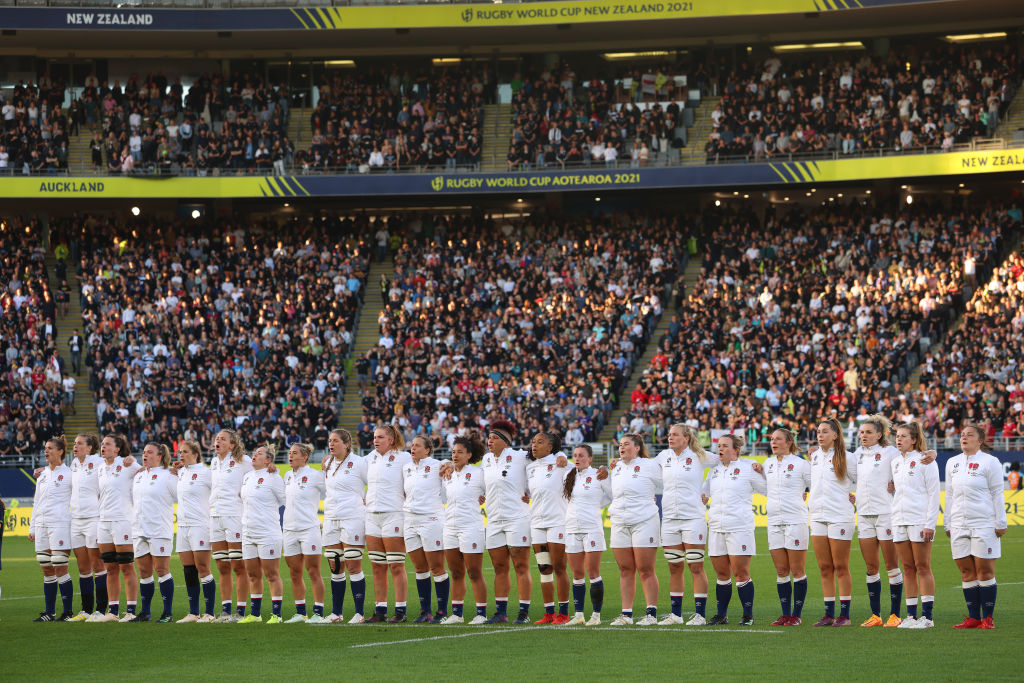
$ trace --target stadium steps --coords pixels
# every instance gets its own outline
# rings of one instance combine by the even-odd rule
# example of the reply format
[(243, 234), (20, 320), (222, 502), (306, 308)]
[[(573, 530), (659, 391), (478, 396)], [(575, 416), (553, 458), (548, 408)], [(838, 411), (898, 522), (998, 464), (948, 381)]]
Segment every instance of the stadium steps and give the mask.
[[(76, 328), (82, 334), (83, 322), (79, 296), (80, 288), (76, 270), (70, 263), (67, 278), (71, 293), (66, 316), (57, 316), (55, 342), (62, 358), (65, 362), (65, 372), (73, 375), (77, 383), (74, 402), (74, 414), (66, 408), (64, 419), (64, 433), (70, 436), (69, 443), (78, 433), (85, 432), (94, 433), (98, 432), (95, 401), (89, 386), (88, 369), (85, 365), (86, 352), (84, 348), (82, 365), (80, 374), (73, 374), (67, 342)], [(56, 265), (57, 261), (52, 249), (47, 249), (46, 262), (48, 278), (51, 290), (55, 293), (60, 283), (56, 281)]]
[(79, 135), (75, 136), (69, 136), (68, 143), (68, 170), (71, 175), (82, 173), (91, 172), (92, 170), (90, 143), (92, 139), (92, 132), (87, 128), (83, 126)]
[(1011, 101), (1007, 111), (1008, 115), (999, 125), (996, 130), (994, 136), (996, 138), (1002, 138), (1009, 143), (1016, 142), (1024, 142), (1024, 87), (1020, 87)]
[(362, 413), (362, 400), (355, 378), (354, 360), (378, 343), (379, 337), (378, 319), (383, 307), (383, 292), (381, 286), (381, 276), (386, 274), (390, 280), (394, 278), (394, 264), (389, 255), (386, 261), (372, 263), (368, 274), (364, 302), (355, 324), (353, 346), (351, 356), (353, 362), (348, 365), (348, 378), (339, 415), (339, 426), (354, 432), (361, 419)]
[(310, 149), (312, 137), (312, 132), (310, 124), (310, 117), (313, 111), (313, 108), (291, 108), (289, 115), (289, 121), (287, 127), (287, 134), (289, 139), (292, 143), (294, 153)]
[(688, 131), (688, 140), (687, 147), (683, 149), (680, 159), (680, 165), (702, 165), (706, 163), (706, 156), (704, 150), (704, 146), (713, 128), (711, 114), (720, 101), (721, 97), (705, 97), (694, 113), (694, 124)]
[(673, 297), (665, 306), (663, 314), (656, 327), (644, 352), (634, 367), (630, 376), (623, 386), (623, 392), (619, 399), (619, 404), (611, 413), (607, 422), (598, 436), (597, 442), (609, 442), (613, 440), (619, 419), (631, 409), (630, 396), (633, 389), (639, 382), (658, 349), (661, 338), (667, 333), (672, 317), (677, 309), (682, 296), (692, 290), (700, 274), (702, 259), (698, 256), (690, 259), (684, 274), (684, 289)]
[(484, 109), (484, 119), (482, 147), (482, 171), (504, 171), (506, 167), (506, 157), (511, 139), (512, 127), (511, 116), (512, 108), (511, 104), (487, 104)]

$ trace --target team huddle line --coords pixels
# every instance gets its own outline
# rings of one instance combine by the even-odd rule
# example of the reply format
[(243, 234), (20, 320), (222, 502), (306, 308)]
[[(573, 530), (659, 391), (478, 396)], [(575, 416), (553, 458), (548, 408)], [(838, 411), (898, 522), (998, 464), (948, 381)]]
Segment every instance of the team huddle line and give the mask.
[[(322, 469), (310, 467), (311, 445), (294, 443), (287, 452), (290, 469), (282, 478), (274, 466), (274, 446), (261, 444), (248, 455), (236, 431), (219, 431), (208, 466), (196, 441), (181, 442), (175, 462), (166, 444), (147, 443), (137, 463), (123, 434), (77, 435), (69, 467), (63, 437), (45, 443), (47, 466), (39, 472), (30, 534), (44, 578), (44, 610), (35, 621), (172, 622), (174, 583), (168, 564), (175, 547), (182, 563), (190, 613), (177, 622), (263, 623), (263, 588), (269, 589), (272, 611), (266, 623), (342, 623), (347, 588), (355, 611), (348, 624), (407, 622), (407, 558), (413, 563), (420, 610), (413, 623), (490, 624), (509, 622), (508, 604), (513, 572), (520, 597), (515, 624), (531, 623), (531, 548), (539, 571), (544, 614), (537, 624), (599, 625), (605, 591), (600, 569), (606, 544), (601, 510), (607, 506), (611, 523), (610, 546), (620, 573), (621, 610), (610, 625), (726, 625), (734, 582), (742, 609), (741, 625), (753, 625), (754, 585), (749, 569), (756, 547), (752, 494), (767, 497), (768, 546), (776, 571), (781, 615), (772, 626), (800, 626), (807, 591), (806, 554), (813, 547), (824, 598), (824, 615), (814, 626), (851, 626), (852, 580), (848, 562), (855, 530), (867, 568), (868, 627), (930, 628), (935, 590), (930, 554), (939, 512), (939, 473), (918, 422), (892, 426), (878, 415), (859, 426), (859, 447), (848, 454), (839, 423), (832, 418), (817, 425), (817, 448), (801, 458), (792, 432), (781, 427), (770, 434), (771, 456), (762, 464), (741, 456), (744, 440), (728, 433), (717, 441), (717, 459), (704, 450), (689, 425), (672, 425), (667, 448), (651, 458), (641, 435), (625, 434), (609, 467), (593, 468), (590, 446), (577, 445), (567, 459), (557, 433), (538, 432), (524, 449), (515, 448), (516, 425), (500, 419), (489, 424), (485, 444), (474, 434), (454, 438), (451, 462), (433, 459), (431, 441), (417, 436), (407, 446), (400, 430), (386, 424), (374, 430), (374, 450), (365, 457), (352, 453), (352, 434), (340, 428), (331, 432)], [(946, 462), (946, 530), (961, 577), (969, 617), (953, 628), (994, 628), (995, 565), (1007, 525), (999, 460), (983, 451), (985, 430), (970, 424), (960, 434), (962, 452)], [(658, 621), (659, 582), (653, 567), (660, 547), (669, 566), (670, 613)], [(284, 622), (282, 556), (291, 582), (296, 612)], [(81, 611), (73, 613), (73, 587), (68, 569), (70, 551), (78, 560)], [(365, 613), (364, 552), (372, 565), (373, 610)], [(492, 614), (481, 566), (485, 549), (494, 569)], [(706, 556), (714, 569), (716, 611), (708, 618)], [(688, 620), (682, 615), (686, 572), (690, 575), (694, 609)], [(881, 606), (881, 564), (885, 562), (890, 596), (888, 617)], [(634, 623), (633, 607), (638, 578), (647, 609)], [(332, 604), (327, 614), (321, 555), (328, 561)], [(157, 585), (164, 605), (159, 618), (150, 616)], [(388, 616), (388, 581), (395, 595), (394, 612)], [(312, 586), (312, 612), (307, 611), (306, 576)], [(588, 580), (592, 614), (585, 613)], [(122, 577), (126, 606), (120, 613)], [(465, 612), (469, 588), (474, 602)]]

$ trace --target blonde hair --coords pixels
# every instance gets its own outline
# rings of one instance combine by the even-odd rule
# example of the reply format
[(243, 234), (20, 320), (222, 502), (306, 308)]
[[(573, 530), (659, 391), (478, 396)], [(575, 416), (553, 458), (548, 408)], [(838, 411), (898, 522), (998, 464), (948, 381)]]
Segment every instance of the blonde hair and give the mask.
[(675, 423), (670, 426), (670, 430), (674, 428), (679, 429), (688, 440), (687, 447), (697, 455), (701, 462), (707, 461), (707, 454), (696, 435), (690, 426), (684, 423)]
[(312, 446), (308, 444), (304, 443), (294, 443), (290, 448), (298, 449), (308, 462), (314, 450)]
[(876, 414), (869, 417), (864, 423), (870, 425), (880, 434), (879, 445), (886, 446), (890, 446), (889, 437), (892, 430), (892, 422), (882, 414)]
[(402, 450), (405, 446), (405, 440), (403, 435), (400, 430), (399, 430), (389, 423), (378, 427), (376, 429), (388, 432), (391, 437), (393, 442), (392, 447), (393, 450)]
[(834, 452), (832, 462), (834, 472), (840, 481), (845, 480), (847, 473), (846, 450), (842, 431), (842, 427), (837, 419), (833, 418), (825, 419), (819, 424), (827, 424), (832, 431), (837, 435), (833, 445)]
[(161, 462), (161, 466), (166, 469), (170, 465), (171, 459), (171, 455), (170, 450), (167, 445), (157, 442), (147, 442), (146, 447), (152, 446), (157, 449), (160, 455)]
[(228, 435), (232, 446), (230, 454), (233, 459), (240, 461), (245, 457), (245, 450), (244, 445), (239, 435), (234, 429), (224, 428), (219, 431), (227, 435)]
[(179, 452), (184, 449), (186, 449), (195, 454), (197, 464), (203, 464), (203, 460), (201, 448), (199, 443), (193, 440), (184, 440), (179, 443)]
[(789, 447), (788, 454), (797, 454), (798, 452), (795, 435), (793, 431), (784, 427), (778, 427), (772, 431), (773, 433), (778, 432), (784, 434)]
[(741, 436), (734, 434), (724, 434), (719, 437), (718, 441), (720, 442), (724, 439), (729, 440), (738, 454), (740, 453), (745, 444), (744, 440)]
[(913, 421), (901, 424), (897, 427), (897, 431), (901, 429), (906, 430), (910, 435), (912, 439), (912, 449), (922, 453), (927, 449), (927, 445), (923, 429), (921, 425), (918, 421)]

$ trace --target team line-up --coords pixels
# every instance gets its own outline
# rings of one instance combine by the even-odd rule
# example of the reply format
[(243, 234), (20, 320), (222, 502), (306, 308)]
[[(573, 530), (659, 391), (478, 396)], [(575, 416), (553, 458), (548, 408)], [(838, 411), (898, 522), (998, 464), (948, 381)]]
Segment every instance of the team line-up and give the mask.
[[(772, 626), (800, 626), (807, 591), (806, 554), (810, 544), (819, 568), (825, 613), (815, 626), (850, 626), (852, 583), (848, 562), (855, 530), (867, 568), (867, 592), (871, 615), (861, 626), (931, 628), (934, 585), (930, 555), (939, 511), (939, 473), (918, 423), (892, 425), (877, 415), (860, 425), (858, 449), (847, 453), (839, 423), (828, 419), (817, 426), (817, 448), (800, 458), (792, 431), (777, 428), (770, 437), (772, 455), (761, 464), (740, 456), (744, 442), (733, 434), (718, 439), (717, 459), (703, 449), (687, 424), (669, 429), (669, 448), (650, 458), (640, 435), (625, 435), (609, 467), (593, 468), (591, 448), (578, 445), (567, 459), (556, 434), (536, 433), (525, 450), (514, 448), (516, 426), (501, 419), (490, 424), (485, 446), (475, 434), (454, 439), (451, 462), (434, 459), (429, 441), (417, 436), (406, 446), (400, 432), (387, 424), (374, 430), (374, 450), (365, 457), (352, 453), (352, 434), (340, 429), (329, 434), (329, 454), (319, 470), (308, 465), (312, 447), (296, 443), (287, 452), (291, 470), (282, 478), (273, 465), (273, 447), (259, 446), (249, 457), (235, 431), (219, 431), (209, 466), (196, 442), (183, 442), (173, 463), (166, 444), (148, 443), (137, 463), (123, 435), (78, 435), (69, 467), (62, 437), (45, 443), (47, 466), (39, 472), (30, 533), (43, 574), (45, 608), (36, 621), (172, 622), (174, 582), (169, 570), (177, 502), (177, 548), (183, 567), (190, 613), (179, 622), (261, 622), (265, 579), (273, 606), (267, 623), (282, 623), (282, 555), (290, 576), (296, 611), (285, 623), (342, 623), (346, 588), (350, 587), (355, 612), (348, 624), (406, 622), (407, 557), (412, 560), (421, 609), (414, 623), (489, 624), (506, 622), (513, 570), (520, 597), (516, 624), (530, 623), (531, 547), (539, 572), (545, 615), (535, 623), (600, 625), (605, 588), (599, 571), (606, 544), (601, 510), (607, 506), (611, 523), (610, 545), (620, 573), (621, 612), (610, 625), (727, 625), (734, 580), (745, 625), (753, 625), (754, 584), (748, 569), (755, 550), (754, 492), (767, 496), (768, 547), (776, 569), (781, 615)], [(984, 430), (969, 425), (961, 431), (961, 453), (947, 461), (945, 527), (960, 574), (969, 617), (953, 628), (994, 628), (995, 566), (1006, 525), (1000, 462), (983, 451)], [(659, 546), (668, 562), (671, 614), (657, 620), (659, 583), (654, 567)], [(77, 557), (82, 609), (74, 615), (68, 549)], [(485, 549), (493, 565), (495, 609), (491, 615), (481, 566)], [(706, 554), (715, 572), (716, 613), (707, 618)], [(364, 549), (372, 566), (374, 609), (365, 615)], [(325, 615), (321, 554), (329, 564), (332, 610)], [(694, 611), (687, 621), (683, 612), (686, 569), (691, 577)], [(635, 623), (632, 614), (638, 576), (647, 608)], [(881, 603), (881, 563), (887, 571), (890, 603), (886, 620)], [(159, 585), (163, 612), (154, 620), (149, 611)], [(464, 612), (468, 577), (476, 613)], [(313, 613), (307, 613), (306, 575), (312, 586)], [(394, 612), (388, 617), (388, 578), (395, 596)], [(589, 619), (584, 613), (587, 581), (592, 609)], [(127, 610), (119, 612), (122, 576)], [(217, 611), (216, 565), (221, 602)], [(901, 619), (904, 588), (907, 615)], [(317, 515), (323, 500), (323, 528)], [(56, 613), (58, 592), (64, 611)]]

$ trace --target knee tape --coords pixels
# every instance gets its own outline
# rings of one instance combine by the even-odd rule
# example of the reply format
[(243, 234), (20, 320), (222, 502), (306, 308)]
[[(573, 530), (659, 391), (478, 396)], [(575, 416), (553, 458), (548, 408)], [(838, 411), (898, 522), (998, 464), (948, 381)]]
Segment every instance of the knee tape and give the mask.
[(226, 562), (230, 561), (230, 555), (228, 550), (218, 550), (212, 552), (212, 559), (216, 562)]
[(51, 566), (51, 557), (50, 553), (46, 552), (37, 552), (36, 558), (38, 562), (41, 567), (47, 567)]
[(540, 581), (542, 584), (547, 583), (554, 583), (554, 574), (542, 574), (540, 577)]
[(101, 560), (106, 564), (113, 564), (117, 562), (117, 553), (114, 551), (101, 552)]
[(405, 560), (406, 554), (402, 552), (386, 552), (386, 564), (404, 564)]
[(121, 565), (129, 565), (133, 563), (134, 559), (134, 554), (131, 550), (126, 552), (116, 552), (116, 562)]
[(363, 556), (363, 548), (345, 548), (343, 554), (345, 561), (354, 561), (361, 560)]
[(69, 563), (69, 558), (67, 554), (59, 552), (50, 554), (50, 565), (56, 568), (63, 567), (67, 567)]
[(332, 574), (339, 574), (343, 572), (342, 553), (339, 549), (324, 549), (324, 555), (327, 561)]
[(372, 564), (387, 564), (388, 562), (387, 556), (384, 552), (371, 550), (367, 553)]
[(243, 555), (241, 549), (228, 549), (228, 554), (230, 561), (234, 562), (243, 560)]
[(667, 562), (671, 564), (679, 564), (685, 562), (685, 552), (678, 549), (666, 548), (664, 551), (664, 555)]
[(546, 545), (541, 546), (542, 550), (536, 553), (536, 560), (538, 568), (542, 575), (549, 573), (553, 570), (551, 556), (547, 550)]
[(685, 552), (685, 561), (690, 564), (703, 564), (706, 552), (702, 549), (687, 549)]

